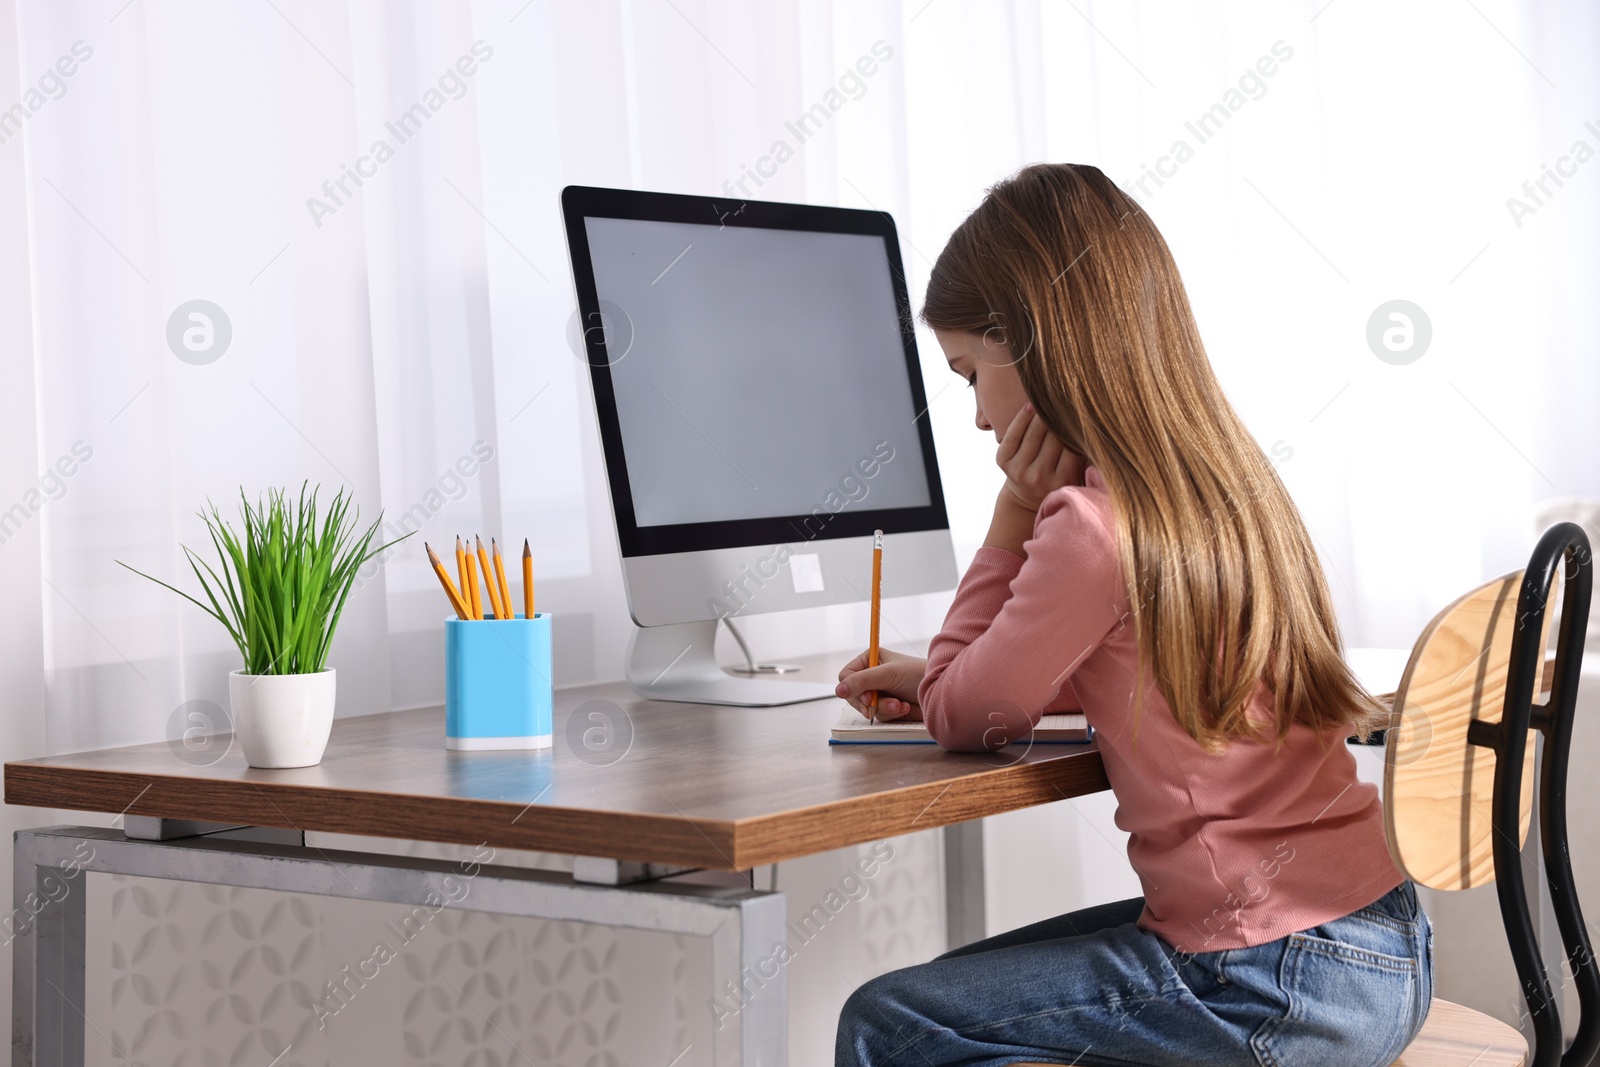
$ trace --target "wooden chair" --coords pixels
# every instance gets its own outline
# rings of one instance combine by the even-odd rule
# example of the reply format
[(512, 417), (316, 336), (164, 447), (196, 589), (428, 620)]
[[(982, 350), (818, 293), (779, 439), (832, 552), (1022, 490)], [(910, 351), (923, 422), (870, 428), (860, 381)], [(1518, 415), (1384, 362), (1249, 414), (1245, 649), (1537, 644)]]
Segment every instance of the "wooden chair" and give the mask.
[[(1565, 786), (1570, 737), (1592, 586), (1590, 545), (1580, 526), (1561, 522), (1542, 535), (1525, 569), (1487, 583), (1451, 604), (1430, 622), (1418, 639), (1392, 703), (1391, 726), (1385, 732), (1385, 821), (1389, 848), (1397, 863), (1414, 882), (1440, 890), (1458, 890), (1496, 882), (1503, 922), (1535, 1032), (1532, 1067), (1586, 1067), (1600, 1046), (1600, 979), (1580, 912), (1567, 848)], [(1524, 1067), (1530, 1063), (1528, 1045), (1519, 1030), (1470, 1008), (1435, 998), (1421, 1032), (1392, 1067)], [(1532, 815), (1534, 750), (1529, 730), (1546, 735), (1539, 794), (1541, 842), (1558, 923), (1579, 994), (1581, 1019), (1572, 1044), (1565, 1054), (1556, 1000), (1540, 956), (1529, 915), (1521, 853)], [(1557, 561), (1563, 561), (1564, 608), (1553, 662), (1545, 663)], [(1534, 705), (1535, 686), (1550, 677), (1548, 700)]]
[[(1600, 1047), (1600, 982), (1576, 896), (1566, 837), (1566, 779), (1571, 730), (1592, 586), (1590, 546), (1580, 526), (1563, 522), (1545, 532), (1524, 569), (1487, 583), (1447, 607), (1422, 631), (1392, 702), (1391, 726), (1385, 736), (1385, 819), (1389, 848), (1397, 863), (1415, 883), (1448, 892), (1495, 882), (1504, 926), (1536, 1039), (1531, 1054), (1519, 1030), (1467, 1008), (1435, 998), (1425, 1028), (1396, 1064), (1408, 1067), (1485, 1067), (1489, 1064), (1584, 1067)], [(1521, 851), (1532, 817), (1535, 748), (1529, 730), (1545, 734), (1538, 801), (1543, 856), (1558, 924), (1579, 995), (1581, 1018), (1572, 1046), (1565, 1054), (1557, 1001), (1541, 958), (1530, 918)], [(1562, 563), (1563, 610), (1554, 660), (1545, 663), (1558, 563)], [(1546, 673), (1551, 677), (1548, 699), (1536, 705), (1533, 698)]]

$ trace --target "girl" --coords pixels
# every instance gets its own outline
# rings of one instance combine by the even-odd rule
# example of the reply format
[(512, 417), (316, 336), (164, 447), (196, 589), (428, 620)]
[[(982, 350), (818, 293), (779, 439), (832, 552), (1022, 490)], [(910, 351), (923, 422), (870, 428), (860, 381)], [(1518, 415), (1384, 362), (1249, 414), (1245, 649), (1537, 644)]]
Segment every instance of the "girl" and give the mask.
[(1032, 165), (994, 188), (951, 237), (932, 271), (923, 312), (950, 364), (975, 390), (978, 428), (995, 434), (1005, 479), (989, 528), (925, 661), (889, 652), (875, 669), (861, 655), (841, 671), (838, 693), (866, 715), (865, 694), (876, 690), (880, 718), (921, 718), (944, 748), (980, 752), (1026, 736), (1043, 712), (1081, 708), (1093, 726), (1144, 896), (1080, 911), (979, 942), (866, 983), (847, 1000), (838, 1026), (836, 1064), (869, 1067), (1013, 1064), (1359, 1067), (1389, 1065), (1419, 1031), (1431, 1001), (1431, 925), (1386, 847), (1378, 789), (1360, 782), (1344, 739), (1380, 725), (1382, 713), (1344, 664), (1333, 608), (1308, 532), (1273, 468), (1224, 397), (1209, 365), (1172, 255), (1149, 217), (1094, 166)]

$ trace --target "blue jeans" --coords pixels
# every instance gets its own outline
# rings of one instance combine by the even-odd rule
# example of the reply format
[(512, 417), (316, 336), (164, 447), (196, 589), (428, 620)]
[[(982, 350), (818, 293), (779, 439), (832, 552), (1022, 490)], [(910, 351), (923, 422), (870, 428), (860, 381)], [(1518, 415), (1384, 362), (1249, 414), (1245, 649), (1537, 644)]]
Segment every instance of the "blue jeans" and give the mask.
[(1335, 920), (1256, 946), (1187, 955), (1135, 925), (1143, 897), (1074, 912), (957, 949), (929, 963), (890, 972), (859, 987), (842, 1010), (836, 1041), (836, 1067), (987, 1067), (1031, 1061), (1087, 1067), (1242, 1067), (1388, 1067), (1419, 1032), (1432, 998), (1432, 928), (1409, 879), (1373, 903)]

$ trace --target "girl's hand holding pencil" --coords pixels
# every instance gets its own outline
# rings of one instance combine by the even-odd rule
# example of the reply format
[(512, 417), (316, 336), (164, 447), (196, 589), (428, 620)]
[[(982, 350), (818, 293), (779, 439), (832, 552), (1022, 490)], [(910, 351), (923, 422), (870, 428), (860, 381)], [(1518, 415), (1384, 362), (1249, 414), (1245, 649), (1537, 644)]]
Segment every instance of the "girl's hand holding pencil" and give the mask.
[[(836, 693), (864, 716), (871, 718), (873, 711), (879, 720), (906, 719), (910, 721), (921, 721), (921, 710), (916, 701), (918, 688), (926, 670), (926, 659), (881, 649), (879, 666), (868, 666), (869, 653), (865, 651), (847, 664), (840, 672)], [(878, 694), (877, 707), (873, 708), (866, 702), (872, 691)]]

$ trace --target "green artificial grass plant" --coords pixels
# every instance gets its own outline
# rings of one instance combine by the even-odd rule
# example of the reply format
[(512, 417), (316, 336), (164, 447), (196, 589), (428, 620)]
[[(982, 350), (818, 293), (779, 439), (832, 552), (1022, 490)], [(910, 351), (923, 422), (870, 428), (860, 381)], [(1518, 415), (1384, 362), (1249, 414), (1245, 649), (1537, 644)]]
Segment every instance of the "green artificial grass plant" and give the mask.
[(208, 499), (209, 512), (199, 512), (220, 558), (221, 575), (185, 545), (183, 549), (210, 605), (124, 563), (120, 564), (186, 598), (223, 624), (243, 655), (245, 673), (253, 675), (317, 673), (323, 669), (338, 620), (361, 564), (406, 537), (369, 549), (382, 517), (358, 534), (356, 516), (349, 514), (351, 501), (341, 489), (319, 522), (316, 487), (308, 495), (303, 483), (298, 502), (289, 500), (283, 490), (273, 488), (253, 507), (240, 490), (244, 527), (242, 539)]

